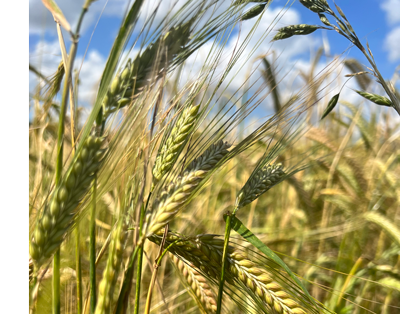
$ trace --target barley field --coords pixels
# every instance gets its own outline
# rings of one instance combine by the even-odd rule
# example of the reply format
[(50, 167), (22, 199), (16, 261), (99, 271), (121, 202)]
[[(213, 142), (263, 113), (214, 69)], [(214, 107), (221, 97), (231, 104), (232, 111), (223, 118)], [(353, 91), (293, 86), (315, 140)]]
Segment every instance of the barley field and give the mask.
[[(91, 45), (80, 34), (97, 1), (85, 0), (71, 21), (53, 0), (41, 0), (53, 19), (58, 53), (53, 57), (58, 66), (49, 77), (32, 63), (29, 70), (36, 80), (30, 91), (29, 161), (29, 313), (147, 313), (261, 313), (284, 314), (333, 313), (400, 313), (400, 97), (398, 68), (387, 78), (374, 56), (374, 47), (340, 7), (343, 1), (317, 0), (287, 1), (280, 10), (271, 8), (273, 1), (261, 0), (181, 0), (173, 2), (134, 0), (119, 6), (123, 14), (108, 50), (108, 55), (99, 75), (86, 82), (80, 72), (85, 62), (77, 52)], [(285, 52), (280, 53), (279, 47), (295, 37), (300, 44), (318, 32), (340, 38), (349, 47), (341, 54), (329, 53), (329, 41), (312, 47), (311, 62), (298, 71), (285, 61)], [(291, 24), (290, 8), (296, 2), (313, 20), (313, 24)], [(348, 50), (357, 51), (357, 57), (349, 56)], [(102, 31), (101, 19), (94, 35)], [(266, 52), (264, 43), (271, 44)]]

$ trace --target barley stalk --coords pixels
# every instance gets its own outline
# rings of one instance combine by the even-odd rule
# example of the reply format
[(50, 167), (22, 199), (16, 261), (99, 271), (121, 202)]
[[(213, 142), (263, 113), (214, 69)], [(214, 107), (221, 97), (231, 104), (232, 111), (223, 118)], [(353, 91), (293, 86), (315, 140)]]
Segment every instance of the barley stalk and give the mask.
[(285, 175), (282, 164), (278, 163), (278, 164), (265, 165), (264, 167), (260, 168), (251, 176), (242, 189), (239, 193), (236, 203), (237, 208), (243, 207), (252, 202), (275, 185), (280, 182)]
[[(227, 259), (226, 279), (230, 284), (235, 285), (235, 282), (239, 282), (261, 299), (262, 302), (276, 313), (283, 314), (303, 314), (307, 313), (304, 308), (292, 293), (287, 291), (274, 279), (274, 275), (259, 263), (253, 261), (243, 252), (229, 244)], [(221, 269), (224, 240), (220, 239), (215, 235), (207, 234), (198, 235), (192, 238), (186, 238), (176, 233), (168, 232), (166, 244), (176, 242), (176, 244), (169, 249), (171, 253), (192, 263), (193, 265), (212, 278), (218, 280), (220, 276)], [(162, 230), (148, 238), (152, 241), (159, 244), (161, 240)]]
[(60, 245), (66, 233), (73, 223), (76, 212), (76, 209), (80, 202), (87, 192), (95, 174), (100, 166), (106, 149), (99, 149), (105, 139), (93, 136), (89, 136), (85, 142), (76, 159), (70, 166), (66, 174), (62, 179), (59, 186), (53, 194), (49, 203), (45, 205), (43, 215), (37, 223), (34, 230), (30, 245), (30, 254), (35, 263), (39, 266), (48, 258), (51, 256)]
[[(185, 46), (189, 39), (191, 21), (171, 28), (166, 34), (159, 37), (155, 42), (150, 44), (143, 52), (142, 54), (137, 56), (134, 61), (128, 60), (123, 70), (114, 78), (106, 95), (103, 101), (103, 121), (105, 121), (109, 115), (119, 109), (124, 107), (129, 104), (136, 95), (151, 81), (157, 80), (163, 72), (167, 71), (168, 67), (177, 55), (183, 51)], [(148, 76), (153, 75), (151, 79)]]
[(149, 214), (147, 214), (144, 229), (145, 230), (144, 234), (147, 237), (164, 227), (178, 212), (187, 202), (201, 182), (215, 166), (228, 152), (229, 144), (222, 141), (220, 141), (210, 147), (199, 157), (192, 162), (187, 168), (181, 177), (179, 177), (166, 188), (161, 194), (158, 200), (155, 201)]
[(170, 253), (170, 258), (176, 266), (180, 272), (195, 296), (200, 302), (202, 307), (206, 310), (207, 313), (215, 313), (217, 308), (216, 303), (215, 296), (213, 291), (208, 283), (206, 278), (201, 274), (191, 262), (184, 260)]
[(113, 298), (114, 293), (114, 289), (116, 285), (122, 261), (123, 249), (125, 237), (125, 233), (123, 219), (118, 222), (117, 228), (113, 230), (112, 235), (111, 241), (109, 247), (109, 253), (106, 267), (103, 272), (103, 276), (99, 286), (98, 301), (96, 307), (95, 314), (111, 313), (111, 306)]
[(193, 130), (195, 123), (198, 117), (198, 113), (200, 105), (190, 106), (184, 109), (181, 115), (177, 121), (168, 138), (165, 142), (160, 149), (158, 154), (156, 158), (155, 164), (153, 168), (153, 183), (155, 184), (167, 173), (168, 173), (175, 163), (186, 142), (190, 135)]

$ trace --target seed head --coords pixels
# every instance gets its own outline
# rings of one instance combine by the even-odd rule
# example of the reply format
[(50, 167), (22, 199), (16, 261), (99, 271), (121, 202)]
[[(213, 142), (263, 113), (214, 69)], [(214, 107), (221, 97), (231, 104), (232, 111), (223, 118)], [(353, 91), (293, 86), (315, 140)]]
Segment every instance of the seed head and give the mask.
[(251, 176), (242, 189), (239, 193), (236, 203), (238, 208), (243, 207), (252, 202), (275, 185), (280, 182), (285, 175), (282, 164), (277, 164), (267, 165), (259, 169)]
[(66, 233), (73, 223), (76, 213), (76, 209), (80, 202), (87, 192), (95, 174), (101, 166), (106, 150), (100, 148), (105, 139), (90, 135), (83, 145), (75, 160), (70, 166), (65, 176), (63, 177), (59, 186), (54, 192), (50, 200), (45, 206), (42, 216), (36, 224), (30, 244), (30, 254), (35, 263), (39, 266), (48, 258), (53, 254), (56, 249), (60, 246)]
[(186, 143), (189, 137), (192, 132), (199, 114), (198, 116), (200, 105), (186, 107), (177, 121), (168, 138), (160, 149), (158, 154), (156, 158), (155, 164), (153, 168), (153, 179), (155, 184), (167, 173), (168, 173), (175, 163)]

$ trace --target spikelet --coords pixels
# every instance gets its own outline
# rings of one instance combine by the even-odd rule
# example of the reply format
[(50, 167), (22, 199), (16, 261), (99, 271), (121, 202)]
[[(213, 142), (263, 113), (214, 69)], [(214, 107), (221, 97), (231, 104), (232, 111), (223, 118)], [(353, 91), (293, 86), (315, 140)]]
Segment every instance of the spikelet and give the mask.
[(300, 0), (300, 3), (310, 10), (317, 13), (321, 13), (326, 12), (329, 7), (326, 1), (324, 0)]
[(266, 5), (266, 3), (264, 4), (260, 4), (253, 7), (251, 9), (244, 13), (242, 17), (241, 18), (242, 21), (251, 19), (257, 16), (262, 13)]
[(361, 91), (356, 91), (358, 94), (376, 104), (389, 107), (392, 107), (392, 102), (386, 97), (375, 94), (365, 92)]
[(207, 313), (216, 313), (217, 307), (215, 295), (213, 291), (208, 283), (206, 278), (200, 274), (200, 273), (192, 263), (188, 261), (184, 261), (173, 254), (169, 254), (171, 259), (178, 269), (180, 273), (192, 291), (192, 292), (203, 308)]
[(189, 106), (183, 110), (182, 114), (177, 121), (168, 138), (165, 142), (160, 149), (155, 162), (153, 169), (153, 184), (156, 184), (167, 173), (168, 173), (175, 163), (186, 143), (193, 129), (198, 116), (200, 105), (194, 106)]
[(100, 314), (111, 313), (111, 307), (113, 299), (114, 290), (118, 277), (121, 266), (122, 260), (123, 248), (125, 240), (125, 233), (123, 219), (120, 219), (116, 228), (113, 230), (111, 240), (109, 247), (109, 253), (106, 267), (103, 272), (103, 276), (99, 286), (98, 299), (96, 307), (95, 314)]
[(237, 199), (236, 204), (237, 208), (243, 207), (252, 202), (275, 185), (280, 182), (285, 175), (282, 164), (278, 163), (279, 164), (266, 165), (259, 169), (251, 176), (242, 189), (239, 193)]
[[(301, 298), (297, 299), (290, 291), (286, 291), (274, 278), (274, 274), (270, 272), (262, 265), (253, 261), (243, 252), (230, 245), (229, 244), (228, 249), (226, 278), (227, 282), (233, 285), (238, 281), (262, 300), (261, 301), (275, 313), (284, 314), (303, 314), (307, 313), (301, 304)], [(169, 232), (166, 239), (168, 244), (180, 240), (182, 240), (170, 248), (171, 253), (190, 262), (196, 267), (209, 276), (214, 279), (219, 280), (222, 264), (222, 256), (224, 243), (223, 239), (216, 238), (216, 235), (201, 234), (193, 238), (186, 238), (176, 233)], [(148, 238), (153, 242), (160, 244), (163, 232), (160, 232)]]
[(152, 209), (146, 217), (145, 228), (145, 236), (149, 236), (164, 227), (178, 212), (187, 202), (196, 189), (209, 172), (228, 152), (229, 144), (222, 141), (220, 141), (210, 147), (198, 158), (191, 163), (184, 172), (182, 177), (179, 177), (166, 188), (161, 194), (158, 200), (153, 204)]
[(289, 38), (295, 35), (307, 35), (312, 33), (318, 29), (321, 28), (320, 26), (304, 24), (299, 24), (297, 25), (292, 25), (284, 27), (279, 29), (276, 35), (274, 36), (273, 41), (281, 40), (284, 39)]
[(36, 224), (30, 244), (30, 254), (36, 265), (40, 266), (44, 261), (50, 257), (61, 244), (67, 231), (73, 223), (77, 206), (87, 192), (95, 174), (99, 169), (106, 151), (105, 149), (99, 149), (105, 139), (93, 136), (89, 136), (85, 142), (76, 159), (70, 166), (66, 174), (62, 179), (60, 185), (53, 194), (50, 200), (45, 206), (42, 216)]
[(134, 97), (138, 95), (149, 82), (153, 82), (163, 75), (162, 73), (168, 71), (168, 67), (173, 61), (175, 57), (185, 49), (185, 46), (189, 40), (191, 21), (171, 28), (166, 34), (159, 37), (155, 42), (150, 44), (141, 54), (137, 56), (133, 62), (129, 59), (121, 73), (116, 76), (112, 82), (110, 87), (103, 101), (103, 121), (105, 121), (109, 115), (119, 109), (124, 107), (130, 103)]

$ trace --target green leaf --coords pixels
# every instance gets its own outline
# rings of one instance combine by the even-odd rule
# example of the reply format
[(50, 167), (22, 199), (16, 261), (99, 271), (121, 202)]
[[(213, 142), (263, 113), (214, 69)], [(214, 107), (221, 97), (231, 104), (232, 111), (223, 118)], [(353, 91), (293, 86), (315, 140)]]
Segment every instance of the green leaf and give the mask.
[[(317, 306), (314, 299), (311, 296), (307, 290), (301, 282), (285, 263), (282, 260), (279, 256), (278, 256), (270, 249), (249, 230), (243, 224), (239, 219), (232, 215), (232, 228), (255, 247), (263, 253), (269, 258), (274, 261), (284, 269), (303, 291), (314, 305)], [(224, 220), (226, 220), (226, 216), (224, 214)]]
[(339, 93), (335, 95), (334, 95), (329, 102), (327, 107), (324, 112), (321, 118), (321, 120), (325, 118), (334, 108), (337, 105), (340, 93)]

